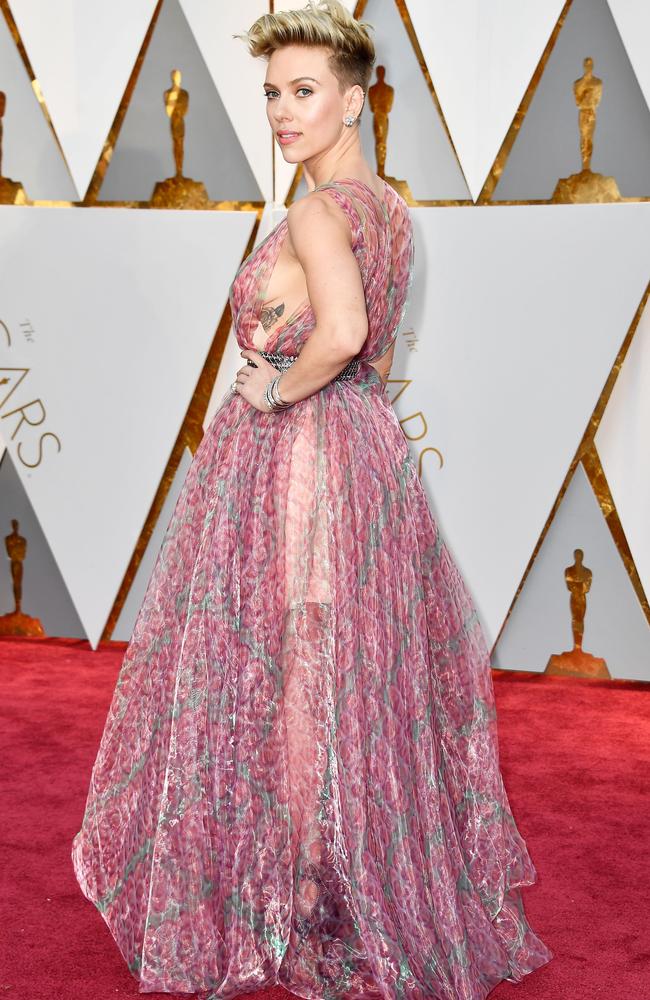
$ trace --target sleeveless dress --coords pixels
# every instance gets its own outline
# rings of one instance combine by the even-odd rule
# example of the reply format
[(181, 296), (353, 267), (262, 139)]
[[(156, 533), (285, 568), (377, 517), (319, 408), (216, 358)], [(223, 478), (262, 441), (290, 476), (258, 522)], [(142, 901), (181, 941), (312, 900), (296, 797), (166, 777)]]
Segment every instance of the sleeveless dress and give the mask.
[[(73, 867), (83, 893), (99, 909), (142, 992), (188, 992), (219, 1000), (279, 983), (305, 998), (484, 998), (501, 979), (520, 980), (554, 955), (528, 925), (519, 891), (536, 880), (536, 871), (513, 818), (499, 768), (495, 707), (489, 655), (474, 605), (433, 518), (408, 443), (378, 373), (370, 366), (395, 341), (413, 276), (414, 240), (408, 205), (387, 183), (384, 202), (358, 178), (319, 185), (346, 213), (364, 286), (369, 326), (354, 378), (332, 381), (311, 396), (277, 413), (259, 412), (236, 392), (224, 396), (195, 454), (169, 523), (120, 671), (92, 774), (83, 823), (72, 844)], [(246, 257), (229, 290), (235, 332), (240, 348), (252, 348), (265, 293), (288, 226), (286, 218)], [(263, 350), (297, 355), (316, 324), (307, 300), (268, 336)]]

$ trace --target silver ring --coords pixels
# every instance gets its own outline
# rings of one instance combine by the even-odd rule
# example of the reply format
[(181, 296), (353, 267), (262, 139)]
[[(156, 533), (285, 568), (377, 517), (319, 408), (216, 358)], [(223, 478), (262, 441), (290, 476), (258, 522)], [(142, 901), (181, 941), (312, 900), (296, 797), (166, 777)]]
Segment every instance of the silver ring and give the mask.
[(231, 390), (232, 392), (236, 392), (238, 391), (236, 387), (237, 385), (237, 381), (235, 380), (231, 385)]

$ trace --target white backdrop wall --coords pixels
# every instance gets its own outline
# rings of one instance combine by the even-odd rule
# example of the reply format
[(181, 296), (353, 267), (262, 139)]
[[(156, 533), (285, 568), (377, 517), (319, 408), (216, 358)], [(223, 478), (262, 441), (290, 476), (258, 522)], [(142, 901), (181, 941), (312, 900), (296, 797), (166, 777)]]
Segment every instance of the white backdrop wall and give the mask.
[[(560, 26), (558, 0), (535, 4), (409, 1), (407, 13), (392, 0), (369, 0), (354, 11), (375, 26), (377, 57), (396, 93), (388, 133), (387, 173), (407, 182), (415, 199), (416, 269), (411, 303), (401, 330), (389, 389), (438, 520), (476, 601), (498, 667), (543, 670), (549, 656), (571, 646), (570, 619), (563, 571), (579, 545), (595, 575), (585, 623), (585, 648), (607, 660), (612, 676), (650, 678), (650, 632), (647, 615), (580, 464), (549, 527), (548, 517), (650, 279), (650, 113), (647, 103), (650, 51), (637, 43), (648, 17), (644, 0), (574, 0)], [(233, 36), (268, 8), (261, 0), (228, 5), (214, 0), (164, 0), (154, 23), (152, 2), (103, 6), (98, 0), (10, 0), (10, 10), (44, 97), (40, 107), (8, 25), (0, 17), (0, 52), (6, 101), (2, 173), (22, 182), (34, 205), (0, 207), (0, 448), (0, 529), (16, 516), (29, 543), (22, 607), (41, 618), (49, 634), (87, 636), (94, 647), (102, 634), (226, 308), (228, 287), (253, 235), (256, 243), (282, 218), (295, 171), (271, 145), (261, 85), (264, 69)], [(650, 589), (648, 423), (647, 317), (642, 317), (595, 440), (643, 588)], [(558, 179), (580, 168), (577, 113), (571, 90), (588, 54), (605, 85), (596, 126), (593, 169), (617, 178), (625, 204), (545, 205)], [(177, 67), (191, 99), (185, 123), (185, 174), (204, 183), (212, 200), (241, 203), (241, 210), (165, 211), (145, 207), (155, 183), (174, 172), (163, 96)], [(112, 635), (127, 640), (166, 525), (191, 458), (186, 450)], [(475, 205), (532, 79), (529, 106), (488, 204)], [(203, 423), (207, 427), (242, 359), (230, 330)], [(365, 106), (360, 133), (368, 161), (375, 166), (371, 111)], [(8, 560), (0, 579), (0, 614), (12, 608)], [(80, 205), (95, 174), (96, 204)], [(544, 530), (549, 529), (529, 572), (529, 560)], [(425, 61), (441, 113), (419, 60)], [(41, 458), (38, 441), (50, 430)], [(95, 170), (105, 156), (104, 179)]]

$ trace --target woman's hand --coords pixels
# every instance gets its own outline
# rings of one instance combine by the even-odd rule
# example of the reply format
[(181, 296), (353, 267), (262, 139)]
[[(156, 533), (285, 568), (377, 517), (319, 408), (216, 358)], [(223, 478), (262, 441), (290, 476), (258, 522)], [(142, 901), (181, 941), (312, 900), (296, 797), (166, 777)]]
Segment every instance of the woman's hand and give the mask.
[(256, 367), (247, 363), (237, 372), (235, 379), (237, 393), (245, 398), (252, 406), (263, 412), (271, 412), (265, 397), (265, 389), (268, 383), (279, 374), (278, 369), (269, 362), (257, 351), (253, 349), (245, 349), (240, 352), (243, 357), (255, 362)]

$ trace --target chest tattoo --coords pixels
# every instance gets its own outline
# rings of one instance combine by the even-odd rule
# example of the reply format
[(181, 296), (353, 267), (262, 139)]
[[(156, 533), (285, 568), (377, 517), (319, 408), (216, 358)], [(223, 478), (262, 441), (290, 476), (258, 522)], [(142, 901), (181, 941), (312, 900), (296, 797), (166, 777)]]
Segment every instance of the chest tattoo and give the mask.
[(279, 317), (283, 314), (285, 306), (284, 302), (282, 302), (273, 307), (263, 307), (261, 311), (260, 322), (264, 330), (267, 331), (271, 328)]

